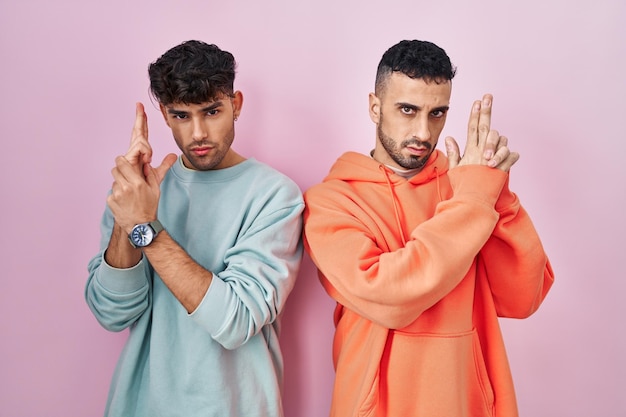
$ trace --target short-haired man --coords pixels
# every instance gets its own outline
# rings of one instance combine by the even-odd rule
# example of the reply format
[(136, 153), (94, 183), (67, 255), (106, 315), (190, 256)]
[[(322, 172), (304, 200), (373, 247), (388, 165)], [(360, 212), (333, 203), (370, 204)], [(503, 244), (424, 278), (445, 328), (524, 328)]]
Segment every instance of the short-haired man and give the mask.
[(305, 192), (305, 246), (319, 270), (320, 279), (327, 292), (337, 301), (335, 316), (334, 362), (336, 373), (331, 413), (333, 417), (366, 416), (456, 417), (517, 416), (517, 409), (512, 380), (497, 317), (527, 317), (538, 308), (553, 283), (553, 271), (530, 219), (508, 186), (508, 172), (519, 156), (509, 150), (506, 138), (490, 128), (492, 97), (487, 95), (472, 105), (465, 151), (461, 158), (456, 140), (446, 137), (447, 157), (435, 148), (446, 119), (455, 69), (444, 50), (429, 42), (413, 40), (399, 42), (385, 52), (378, 67), (375, 90), (369, 97), (369, 116), (376, 125), (376, 143), (371, 155), (348, 152), (339, 158), (324, 181)]
[(296, 184), (284, 175), (254, 159), (246, 159), (231, 148), (243, 102), (243, 93), (234, 90), (235, 60), (231, 53), (200, 41), (187, 41), (171, 49), (148, 67), (151, 90), (182, 154), (166, 156), (158, 167), (152, 167), (146, 115), (142, 103), (138, 103), (130, 147), (125, 156), (117, 157), (112, 172), (114, 180), (101, 225), (101, 251), (90, 261), (85, 300), (102, 326), (113, 331), (130, 330), (128, 341), (118, 363), (110, 389), (105, 415), (118, 417), (141, 416), (281, 416), (282, 355), (279, 346), (279, 318), (295, 280), (301, 260), (302, 195)]

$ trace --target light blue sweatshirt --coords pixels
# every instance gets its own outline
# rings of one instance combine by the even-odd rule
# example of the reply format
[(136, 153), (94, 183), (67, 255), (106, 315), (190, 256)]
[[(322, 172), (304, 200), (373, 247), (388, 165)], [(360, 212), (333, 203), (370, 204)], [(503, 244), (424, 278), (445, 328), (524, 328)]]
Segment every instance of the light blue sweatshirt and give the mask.
[(190, 315), (164, 284), (145, 257), (134, 268), (116, 269), (105, 263), (103, 256), (109, 241), (113, 224), (112, 213), (106, 208), (101, 225), (101, 251), (88, 263), (89, 276), (86, 288), (86, 301), (103, 328), (116, 332), (130, 327), (129, 338), (119, 360), (111, 385), (105, 415), (117, 417), (227, 417), (278, 417), (283, 415), (281, 400), (283, 365), (279, 342), (279, 320), (287, 297), (293, 287), (302, 257), (301, 235), (303, 203), (301, 191), (293, 181), (266, 165), (251, 158), (231, 168), (211, 171), (193, 171), (185, 168), (179, 158), (164, 178), (158, 212), (159, 219), (167, 231), (195, 261), (214, 274), (214, 278), (202, 302)]

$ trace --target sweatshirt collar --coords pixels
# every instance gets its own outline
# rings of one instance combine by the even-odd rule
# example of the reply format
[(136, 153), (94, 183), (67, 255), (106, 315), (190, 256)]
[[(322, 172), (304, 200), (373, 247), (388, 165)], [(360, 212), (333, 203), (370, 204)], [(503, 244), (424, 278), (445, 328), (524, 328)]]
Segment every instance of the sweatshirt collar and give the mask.
[(240, 175), (252, 166), (258, 163), (255, 158), (249, 158), (233, 166), (227, 168), (203, 171), (188, 169), (190, 168), (185, 167), (182, 161), (182, 156), (179, 156), (178, 160), (169, 171), (180, 180), (184, 182), (223, 182), (228, 181)]

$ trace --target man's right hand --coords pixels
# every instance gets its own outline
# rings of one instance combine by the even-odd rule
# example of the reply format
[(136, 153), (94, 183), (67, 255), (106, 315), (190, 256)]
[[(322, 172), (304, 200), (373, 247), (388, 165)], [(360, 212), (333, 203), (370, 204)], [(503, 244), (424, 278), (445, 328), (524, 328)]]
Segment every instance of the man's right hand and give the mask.
[(491, 130), (491, 113), (493, 97), (489, 94), (484, 94), (482, 101), (477, 100), (473, 104), (469, 119), (468, 128), (467, 140), (463, 156), (461, 157), (458, 145), (452, 137), (446, 137), (445, 142), (446, 148), (451, 169), (457, 166), (468, 165), (484, 165), (502, 170), (508, 172), (512, 166), (519, 158), (519, 153), (509, 151), (507, 138), (499, 135), (498, 131)]
[(107, 200), (117, 223), (128, 232), (130, 227), (140, 222), (149, 221), (155, 219), (160, 193), (160, 185), (166, 173), (176, 160), (176, 154), (167, 154), (159, 167), (153, 168), (150, 163), (152, 159), (152, 149), (148, 141), (148, 131), (147, 118), (143, 104), (139, 102), (136, 105), (136, 116), (131, 135), (130, 147), (125, 155), (116, 158), (116, 164), (112, 171), (113, 178), (112, 191)]

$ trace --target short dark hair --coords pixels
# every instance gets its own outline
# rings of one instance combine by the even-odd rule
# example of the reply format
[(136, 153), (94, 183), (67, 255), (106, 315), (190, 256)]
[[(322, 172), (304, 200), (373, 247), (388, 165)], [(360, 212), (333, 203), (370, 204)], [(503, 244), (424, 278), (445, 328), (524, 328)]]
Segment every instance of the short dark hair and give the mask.
[(375, 85), (376, 92), (383, 88), (386, 81), (393, 72), (399, 72), (411, 78), (419, 78), (423, 79), (427, 82), (434, 82), (439, 83), (452, 80), (456, 73), (456, 69), (452, 64), (449, 57), (443, 49), (433, 43), (427, 41), (413, 40), (404, 40), (391, 47), (384, 53), (378, 66)]
[(211, 100), (223, 95), (233, 96), (236, 63), (234, 57), (230, 52), (224, 51), (215, 45), (195, 40), (189, 40), (170, 49), (154, 62), (150, 64), (148, 69), (151, 93), (161, 104), (166, 105), (173, 103), (200, 104)]

